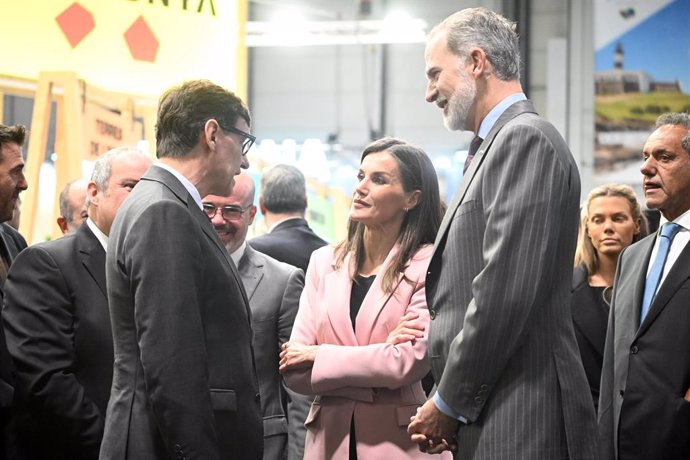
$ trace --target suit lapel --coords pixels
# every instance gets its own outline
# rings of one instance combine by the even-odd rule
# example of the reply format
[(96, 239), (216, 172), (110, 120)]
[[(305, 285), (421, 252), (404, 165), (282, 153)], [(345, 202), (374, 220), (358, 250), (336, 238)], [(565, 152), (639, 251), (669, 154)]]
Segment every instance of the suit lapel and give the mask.
[(87, 271), (96, 283), (106, 299), (107, 299), (106, 279), (105, 272), (106, 253), (97, 238), (85, 223), (78, 228), (76, 235), (79, 247), (78, 249), (82, 257), (82, 263)]
[(352, 272), (351, 262), (351, 255), (347, 255), (340, 270), (333, 270), (324, 276), (324, 292), (328, 294), (325, 300), (327, 316), (331, 325), (331, 328), (339, 343), (343, 345), (358, 345), (349, 314), (350, 310), (351, 291), (352, 283), (350, 276)]
[(245, 252), (241, 258), (238, 265), (238, 270), (246, 291), (248, 299), (251, 300), (257, 287), (264, 275), (263, 270), (263, 263), (257, 260), (256, 253), (249, 245), (246, 245)]
[(504, 125), (517, 116), (525, 112), (536, 113), (532, 103), (526, 99), (515, 103), (510, 106), (503, 112), (481, 144), (462, 180), (458, 189), (441, 223), (435, 242), (434, 247), (438, 248), (444, 239), (449, 226), (454, 216), (457, 209), (462, 202), (470, 185), (473, 181), (487, 154), (496, 136), (500, 131)]
[[(637, 336), (639, 336), (646, 331), (669, 302), (678, 290), (690, 277), (690, 263), (686, 263), (690, 260), (690, 244), (687, 244), (676, 261), (661, 285), (651, 305), (648, 313), (640, 327)], [(644, 264), (645, 270), (648, 264)]]
[(382, 279), (383, 275), (391, 263), (393, 258), (398, 251), (398, 245), (395, 245), (386, 258), (369, 290), (364, 298), (356, 319), (356, 336), (359, 344), (365, 344), (369, 343), (373, 332), (380, 314), (391, 298), (400, 283), (402, 279), (402, 274), (399, 275), (395, 288), (390, 294), (384, 294), (382, 286)]

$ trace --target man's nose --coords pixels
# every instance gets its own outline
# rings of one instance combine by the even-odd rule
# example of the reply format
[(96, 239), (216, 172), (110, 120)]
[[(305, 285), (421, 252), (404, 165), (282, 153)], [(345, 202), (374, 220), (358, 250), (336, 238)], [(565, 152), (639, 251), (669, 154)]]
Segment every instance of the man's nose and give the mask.
[(427, 102), (431, 103), (435, 101), (437, 99), (438, 95), (438, 91), (434, 83), (430, 82), (427, 85), (426, 92), (426, 96), (425, 98)]

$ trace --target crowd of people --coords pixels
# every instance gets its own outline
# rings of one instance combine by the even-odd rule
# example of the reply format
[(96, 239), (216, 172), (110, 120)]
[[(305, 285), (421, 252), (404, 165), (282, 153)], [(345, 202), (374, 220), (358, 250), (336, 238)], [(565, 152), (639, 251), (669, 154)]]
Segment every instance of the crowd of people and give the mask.
[[(684, 332), (690, 318), (690, 113), (670, 113), (660, 116), (642, 151), (641, 169), (646, 207), (661, 212), (663, 225), (651, 231), (633, 189), (616, 183), (596, 187), (580, 207), (580, 178), (573, 156), (556, 128), (539, 116), (521, 88), (518, 39), (512, 22), (485, 8), (470, 8), (451, 15), (431, 30), (426, 43), (426, 100), (441, 109), (446, 128), (474, 132), (463, 178), (451, 203), (442, 203), (434, 167), (424, 150), (396, 138), (382, 138), (363, 148), (344, 241), (329, 245), (308, 227), (305, 176), (294, 166), (278, 165), (263, 173), (256, 207), (256, 186), (249, 175), (247, 155), (254, 141), (248, 107), (233, 93), (207, 80), (188, 81), (165, 92), (159, 100), (156, 135), (156, 161), (130, 146), (112, 149), (96, 161), (91, 179), (67, 183), (59, 198), (61, 238), (29, 246), (11, 225), (21, 191), (30, 186), (23, 175), (25, 127), (0, 125), (0, 404), (0, 459), (395, 459), (432, 457), (466, 459), (677, 459), (690, 457), (690, 336)], [(246, 236), (258, 210), (263, 214), (269, 233), (248, 240)]]

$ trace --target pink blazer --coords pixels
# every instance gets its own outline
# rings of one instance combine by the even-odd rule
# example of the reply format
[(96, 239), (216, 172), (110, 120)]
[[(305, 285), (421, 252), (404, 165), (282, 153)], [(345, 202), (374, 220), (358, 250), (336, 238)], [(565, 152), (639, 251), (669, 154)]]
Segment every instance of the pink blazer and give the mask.
[[(406, 312), (416, 311), (428, 328), (429, 318), (424, 289), (425, 276), (432, 253), (432, 246), (425, 246), (416, 252), (405, 271), (405, 275), (412, 283), (400, 280), (393, 294), (383, 294), (380, 276), (375, 279), (360, 308), (354, 331), (349, 315), (352, 263), (348, 255), (340, 271), (334, 268), (334, 247), (326, 246), (313, 253), (306, 276), (305, 286), (290, 340), (307, 345), (320, 344), (313, 367), (309, 370), (295, 370), (284, 374), (288, 386), (299, 393), (317, 395), (306, 420), (305, 459), (347, 459), (349, 454), (349, 437), (351, 420), (354, 414), (358, 459), (384, 459), (427, 458), (410, 439), (406, 430), (411, 417), (426, 399), (420, 381), (430, 368), (426, 355), (427, 333), (423, 339), (392, 346), (384, 342)], [(397, 245), (390, 253), (381, 269), (381, 275), (397, 251)], [(440, 458), (452, 458), (449, 454)]]

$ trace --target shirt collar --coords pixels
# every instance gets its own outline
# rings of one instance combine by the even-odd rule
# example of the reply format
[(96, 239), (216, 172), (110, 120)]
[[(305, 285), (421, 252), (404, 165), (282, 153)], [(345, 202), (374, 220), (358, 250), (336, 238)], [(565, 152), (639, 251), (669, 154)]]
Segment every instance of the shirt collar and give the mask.
[[(690, 209), (689, 209), (674, 220), (672, 221), (680, 226), (687, 231), (690, 231)], [(660, 219), (658, 234), (662, 228), (661, 227), (664, 223), (668, 222), (662, 215)]]
[(182, 184), (192, 197), (193, 199), (200, 209), (204, 210), (203, 209), (202, 201), (199, 193), (196, 187), (183, 175), (171, 166), (161, 162), (157, 162), (153, 165), (159, 167), (169, 172), (175, 176)]
[(508, 107), (519, 101), (525, 100), (527, 99), (525, 94), (521, 92), (510, 95), (497, 104), (484, 118), (481, 123), (477, 135), (484, 140), (498, 119)]
[(247, 246), (246, 240), (245, 240), (240, 247), (231, 254), (230, 255), (233, 261), (238, 268), (240, 260), (244, 254), (246, 249), (246, 244)]
[(108, 236), (103, 233), (97, 226), (89, 216), (86, 220), (86, 224), (95, 236), (103, 248), (105, 252), (107, 252)]
[(277, 226), (287, 221), (292, 220), (302, 219), (304, 218), (300, 216), (297, 216), (293, 217), (289, 217), (285, 219), (283, 219), (273, 224), (267, 231), (267, 233), (271, 233)]

